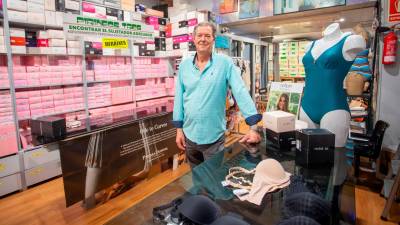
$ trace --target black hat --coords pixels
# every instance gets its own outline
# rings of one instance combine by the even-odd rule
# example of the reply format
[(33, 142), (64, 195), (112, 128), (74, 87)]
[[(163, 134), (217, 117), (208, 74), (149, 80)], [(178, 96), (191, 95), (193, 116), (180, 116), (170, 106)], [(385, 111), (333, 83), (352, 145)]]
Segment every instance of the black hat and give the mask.
[(277, 225), (320, 225), (319, 223), (312, 219), (308, 217), (304, 216), (295, 216), (288, 219), (282, 221)]
[(219, 218), (210, 225), (250, 225), (250, 224), (240, 219), (233, 216), (226, 215)]
[(329, 224), (331, 211), (331, 207), (330, 203), (326, 200), (315, 194), (308, 192), (302, 192), (291, 195), (285, 199), (283, 212), (287, 219), (294, 216), (306, 216), (311, 218), (322, 224)]
[(215, 221), (220, 215), (221, 211), (218, 205), (206, 196), (200, 195), (196, 195), (185, 198), (182, 204), (178, 206), (178, 209), (181, 215), (182, 215), (191, 221), (201, 225), (208, 225)]

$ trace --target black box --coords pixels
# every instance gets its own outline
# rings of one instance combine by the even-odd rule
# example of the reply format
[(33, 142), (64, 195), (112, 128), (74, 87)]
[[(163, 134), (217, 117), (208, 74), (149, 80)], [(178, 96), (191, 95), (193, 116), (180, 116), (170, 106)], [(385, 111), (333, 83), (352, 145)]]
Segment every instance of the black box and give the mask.
[(164, 31), (159, 31), (159, 36), (165, 38), (166, 36), (166, 32)]
[(315, 165), (329, 165), (333, 164), (334, 160), (335, 135), (327, 130), (323, 129), (304, 129), (296, 131), (296, 156), (295, 160), (297, 164), (308, 167)]
[(194, 42), (189, 42), (188, 44), (189, 48), (189, 51), (196, 51), (196, 48)]
[(165, 38), (155, 38), (155, 50), (158, 51), (162, 50), (164, 48), (165, 50), (166, 46), (166, 43)]
[(65, 118), (52, 116), (47, 116), (45, 117), (40, 117), (36, 119), (32, 119), (31, 122), (31, 131), (33, 136), (37, 138), (34, 139), (40, 144), (46, 143), (63, 139), (66, 137), (66, 122)]
[(274, 146), (280, 150), (285, 151), (289, 151), (296, 148), (296, 135), (295, 131), (293, 131), (277, 133), (269, 129), (265, 129), (266, 133), (266, 139), (271, 142)]
[(146, 50), (146, 51), (145, 55), (148, 56), (155, 56), (155, 51), (153, 50)]
[(179, 24), (179, 28), (189, 27), (188, 26), (188, 21), (186, 20), (182, 20), (184, 21), (179, 21), (178, 24)]
[(173, 43), (173, 49), (180, 49), (180, 44), (179, 43), (175, 43), (174, 45)]
[(158, 18), (158, 24), (160, 25), (164, 25), (164, 27), (167, 23), (167, 19), (165, 18)]

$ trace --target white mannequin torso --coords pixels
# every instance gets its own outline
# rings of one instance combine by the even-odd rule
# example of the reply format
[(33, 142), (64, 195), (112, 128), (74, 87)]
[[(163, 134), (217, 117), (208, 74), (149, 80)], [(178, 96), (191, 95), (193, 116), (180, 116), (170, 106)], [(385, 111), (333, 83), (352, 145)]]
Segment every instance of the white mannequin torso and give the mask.
[[(343, 33), (340, 29), (339, 23), (333, 23), (326, 28), (323, 32), (323, 37), (315, 42), (314, 46), (311, 51), (311, 55), (313, 56), (314, 60), (316, 60), (327, 50), (336, 44), (346, 36), (350, 34), (349, 32)], [(366, 48), (366, 43), (363, 37), (359, 35), (350, 35), (345, 41), (343, 46), (342, 53), (345, 60), (350, 61), (354, 60), (357, 54), (361, 51)], [(309, 43), (306, 48), (307, 52), (311, 47), (312, 43)]]

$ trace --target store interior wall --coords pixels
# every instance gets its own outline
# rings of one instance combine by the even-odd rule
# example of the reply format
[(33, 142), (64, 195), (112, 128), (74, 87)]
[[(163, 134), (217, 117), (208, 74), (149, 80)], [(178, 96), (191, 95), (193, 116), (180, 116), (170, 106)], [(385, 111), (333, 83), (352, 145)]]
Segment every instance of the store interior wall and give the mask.
[[(398, 42), (397, 57), (397, 62), (393, 65), (382, 65), (381, 60), (382, 54), (383, 38), (382, 34), (380, 39), (379, 70), (378, 88), (377, 109), (377, 120), (383, 120), (389, 123), (390, 126), (386, 132), (383, 144), (396, 151), (398, 145), (400, 141), (400, 111), (399, 107), (400, 85), (400, 48)], [(388, 1), (382, 1), (382, 6), (383, 10), (382, 17), (382, 26), (389, 26), (387, 13), (388, 9)], [(400, 34), (398, 31), (398, 37)]]

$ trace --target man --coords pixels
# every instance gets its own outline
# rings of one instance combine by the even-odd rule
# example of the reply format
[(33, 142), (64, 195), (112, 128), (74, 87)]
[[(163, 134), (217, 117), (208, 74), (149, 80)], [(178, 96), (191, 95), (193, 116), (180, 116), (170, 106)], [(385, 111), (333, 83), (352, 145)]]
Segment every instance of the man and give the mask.
[(202, 22), (195, 27), (193, 36), (196, 49), (196, 55), (183, 60), (180, 65), (176, 85), (173, 116), (173, 123), (177, 130), (176, 143), (179, 148), (186, 151), (187, 158), (191, 167), (196, 166), (216, 153), (224, 149), (224, 132), (226, 127), (225, 112), (225, 104), (228, 86), (230, 86), (233, 94), (246, 121), (252, 128), (240, 141), (243, 143), (257, 143), (261, 140), (258, 132), (254, 130), (254, 126), (261, 120), (261, 115), (257, 111), (240, 75), (240, 72), (229, 57), (212, 52), (215, 36), (216, 28), (212, 23), (206, 22)]

